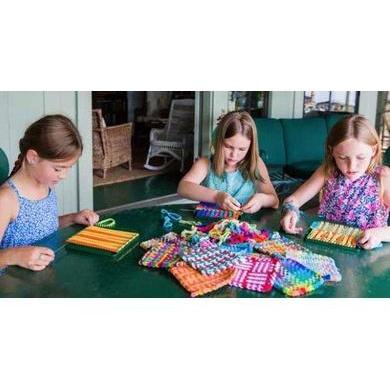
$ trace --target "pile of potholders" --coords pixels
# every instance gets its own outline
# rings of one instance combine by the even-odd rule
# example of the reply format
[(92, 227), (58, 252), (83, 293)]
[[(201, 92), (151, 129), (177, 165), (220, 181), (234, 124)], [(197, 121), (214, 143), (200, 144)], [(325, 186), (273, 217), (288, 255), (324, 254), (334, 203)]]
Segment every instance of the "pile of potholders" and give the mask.
[(171, 232), (159, 238), (152, 239), (141, 243), (141, 247), (147, 251), (140, 261), (141, 265), (152, 268), (166, 268), (193, 297), (205, 294), (227, 285), (244, 289), (265, 293), (269, 292), (274, 288), (289, 296), (303, 296), (319, 288), (326, 282), (337, 282), (341, 280), (341, 275), (332, 258), (312, 252), (293, 241), (283, 237), (278, 233), (258, 228), (254, 225), (234, 219), (225, 219), (205, 225), (194, 226), (178, 234)]

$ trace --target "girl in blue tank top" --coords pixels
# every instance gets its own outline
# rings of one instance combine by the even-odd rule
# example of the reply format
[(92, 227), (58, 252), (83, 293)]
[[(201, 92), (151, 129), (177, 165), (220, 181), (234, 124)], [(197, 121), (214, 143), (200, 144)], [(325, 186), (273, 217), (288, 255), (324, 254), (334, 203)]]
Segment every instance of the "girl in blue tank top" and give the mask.
[(76, 163), (82, 152), (82, 141), (79, 133), (72, 121), (61, 115), (50, 115), (42, 118), (30, 125), (19, 143), (20, 153), (9, 178), (0, 187), (0, 274), (7, 265), (16, 265), (36, 271), (44, 269), (54, 258), (54, 252), (49, 248), (29, 246), (34, 242), (54, 232), (60, 227), (68, 226), (74, 223), (93, 224), (99, 220), (97, 214), (90, 210), (84, 210), (78, 213), (70, 214), (58, 217), (57, 200), (53, 187), (61, 180), (65, 178), (68, 170)]
[(258, 146), (256, 125), (250, 115), (246, 112), (230, 112), (223, 117), (217, 126), (216, 135), (213, 145), (213, 154), (211, 159), (201, 158), (196, 161), (190, 170), (181, 180), (178, 187), (178, 193), (183, 197), (197, 201), (216, 203), (223, 209), (248, 213), (254, 213), (264, 207), (277, 208), (279, 203), (275, 190), (269, 178), (267, 169), (258, 152)]

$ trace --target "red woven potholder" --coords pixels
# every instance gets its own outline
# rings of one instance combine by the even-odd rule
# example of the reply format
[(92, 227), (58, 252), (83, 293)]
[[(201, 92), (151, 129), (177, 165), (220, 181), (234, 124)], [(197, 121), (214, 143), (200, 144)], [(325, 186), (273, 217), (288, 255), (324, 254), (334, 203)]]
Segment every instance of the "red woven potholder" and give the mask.
[(235, 273), (233, 278), (230, 282), (229, 285), (259, 292), (269, 292), (272, 288), (275, 280), (276, 274), (280, 266), (277, 259), (266, 255), (258, 254), (253, 254), (248, 256), (246, 261), (235, 266)]

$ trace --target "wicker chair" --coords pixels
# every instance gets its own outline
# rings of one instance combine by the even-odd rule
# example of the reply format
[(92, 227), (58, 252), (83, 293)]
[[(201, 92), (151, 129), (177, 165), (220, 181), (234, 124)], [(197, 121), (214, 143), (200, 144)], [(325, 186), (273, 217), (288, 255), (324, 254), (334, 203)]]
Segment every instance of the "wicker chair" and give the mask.
[(132, 168), (131, 164), (132, 160), (131, 144), (132, 130), (132, 123), (128, 123), (114, 126), (107, 127), (103, 118), (101, 109), (92, 109), (93, 131), (93, 169), (102, 171), (101, 177), (105, 178), (107, 169), (123, 164), (127, 164), (130, 171)]
[[(146, 162), (144, 167), (150, 170), (162, 170), (176, 160), (182, 161), (180, 171), (184, 171), (184, 164), (187, 152), (191, 147), (193, 143), (194, 123), (194, 99), (183, 99), (175, 100), (172, 101), (167, 125), (162, 129), (152, 129), (150, 135), (150, 144)], [(154, 157), (164, 157), (164, 162), (160, 165), (151, 165), (150, 160)]]

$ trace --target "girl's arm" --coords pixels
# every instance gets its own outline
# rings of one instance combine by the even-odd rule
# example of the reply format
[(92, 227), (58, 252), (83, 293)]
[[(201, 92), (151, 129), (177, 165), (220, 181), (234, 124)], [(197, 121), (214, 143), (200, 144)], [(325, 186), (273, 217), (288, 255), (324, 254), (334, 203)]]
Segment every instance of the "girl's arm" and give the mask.
[(178, 186), (178, 194), (185, 198), (197, 201), (209, 202), (218, 204), (222, 209), (228, 210), (239, 211), (241, 205), (231, 196), (227, 193), (209, 188), (199, 184), (207, 177), (209, 165), (209, 159), (202, 157), (195, 162), (190, 170), (181, 180)]
[(270, 179), (268, 171), (266, 166), (260, 157), (259, 166), (259, 170), (260, 174), (264, 180), (264, 182), (259, 181), (257, 184), (258, 190), (261, 193), (257, 194), (263, 198), (263, 203), (262, 207), (271, 207), (277, 209), (279, 206), (279, 199), (277, 195), (274, 187)]
[(206, 202), (217, 203), (217, 197), (218, 191), (210, 189), (199, 184), (206, 178), (208, 172), (209, 162), (207, 158), (202, 157), (197, 160), (193, 165), (187, 174), (183, 176), (183, 177), (179, 183), (177, 192), (182, 197), (196, 201), (202, 201)]
[(93, 211), (88, 209), (84, 209), (78, 213), (73, 213), (64, 215), (59, 217), (59, 227), (62, 228), (67, 227), (71, 225), (76, 223), (84, 225), (92, 225), (96, 224), (99, 220), (99, 218), (98, 214)]
[[(11, 222), (12, 216), (15, 210), (15, 199), (7, 188), (3, 187), (4, 188), (0, 188), (0, 211), (1, 209), (0, 216), (0, 243), (4, 235), (6, 229), (10, 222)], [(6, 254), (7, 253), (3, 254), (5, 250), (0, 250), (0, 269), (8, 265)]]
[(242, 211), (246, 213), (254, 213), (263, 208), (271, 207), (277, 209), (279, 205), (279, 201), (278, 197), (269, 177), (268, 171), (262, 159), (260, 158), (258, 167), (260, 174), (264, 181), (257, 181), (256, 186), (256, 194), (254, 194), (246, 204), (242, 206)]
[(286, 212), (282, 216), (280, 223), (285, 232), (292, 234), (302, 233), (302, 228), (297, 227), (296, 225), (299, 219), (299, 213), (298, 209), (317, 194), (325, 184), (325, 177), (323, 168), (322, 164), (306, 182), (299, 187), (293, 194), (285, 199), (284, 204), (287, 208), (282, 212)]
[[(384, 226), (386, 227), (366, 229), (359, 241), (360, 245), (365, 249), (371, 249), (376, 247), (382, 242), (390, 242), (390, 226)], [(385, 206), (389, 208), (390, 206), (390, 168), (383, 165), (380, 175), (381, 189), (382, 197), (382, 201)]]
[(295, 206), (299, 208), (300, 207), (311, 199), (317, 194), (318, 194), (321, 189), (325, 183), (325, 177), (323, 167), (323, 165), (321, 165), (306, 182), (305, 182), (291, 195), (285, 199), (284, 203), (291, 203)]
[[(0, 269), (10, 265), (16, 265), (36, 271), (43, 270), (54, 258), (54, 253), (50, 248), (26, 246), (27, 247), (19, 247), (3, 249), (0, 249)], [(14, 195), (8, 188), (4, 187), (0, 189), (0, 210), (2, 210), (0, 214), (0, 241), (1, 241), (8, 226), (12, 220), (16, 218), (18, 211), (18, 205)]]

